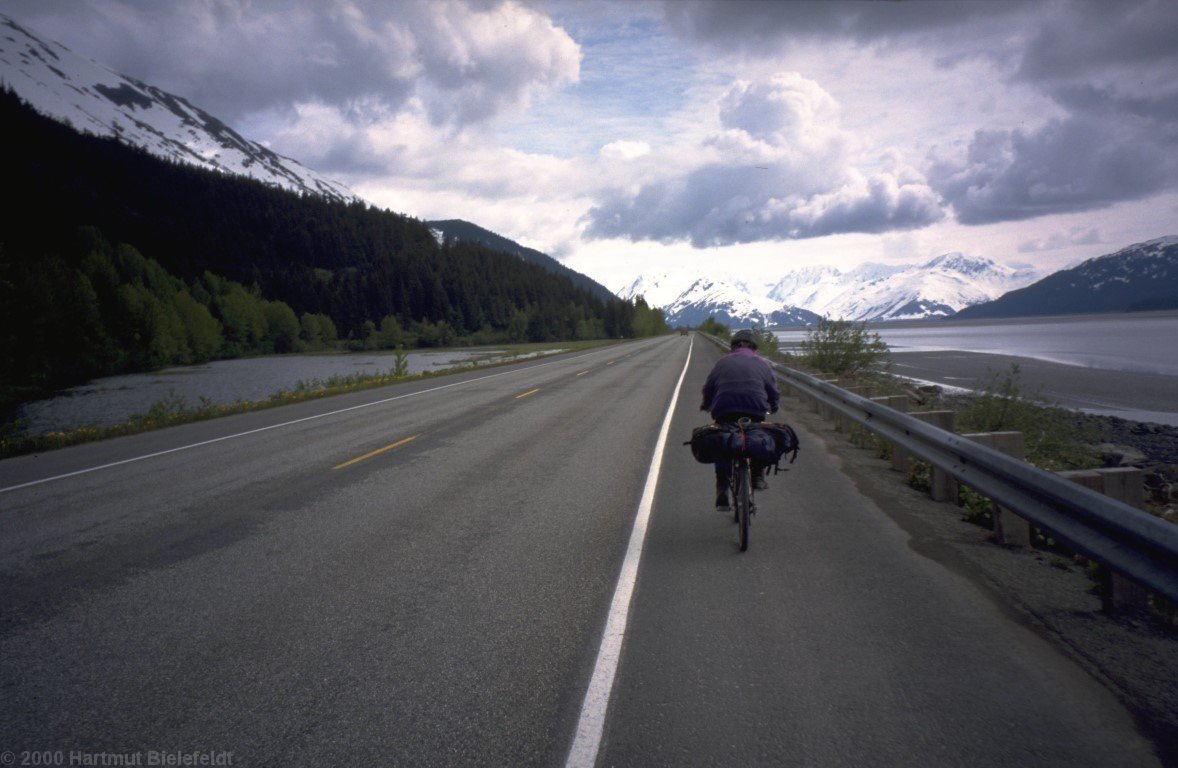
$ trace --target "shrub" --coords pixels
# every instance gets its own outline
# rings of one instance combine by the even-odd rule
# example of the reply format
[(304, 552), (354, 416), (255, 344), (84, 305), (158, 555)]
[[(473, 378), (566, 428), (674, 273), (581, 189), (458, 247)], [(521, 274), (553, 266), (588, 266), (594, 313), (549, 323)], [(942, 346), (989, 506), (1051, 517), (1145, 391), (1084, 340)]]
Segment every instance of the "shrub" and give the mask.
[(759, 329), (753, 328), (752, 331), (757, 338), (758, 348), (758, 353), (769, 360), (780, 361), (781, 357), (780, 347), (778, 339), (776, 335), (767, 329)]
[(722, 339), (730, 339), (730, 330), (728, 326), (721, 323), (713, 317), (709, 317), (699, 326), (699, 330), (703, 333), (712, 335)]
[(808, 332), (807, 337), (800, 345), (801, 359), (805, 365), (831, 375), (850, 377), (874, 373), (885, 373), (890, 370), (889, 349), (877, 333), (869, 333), (866, 329), (866, 323), (824, 318)]

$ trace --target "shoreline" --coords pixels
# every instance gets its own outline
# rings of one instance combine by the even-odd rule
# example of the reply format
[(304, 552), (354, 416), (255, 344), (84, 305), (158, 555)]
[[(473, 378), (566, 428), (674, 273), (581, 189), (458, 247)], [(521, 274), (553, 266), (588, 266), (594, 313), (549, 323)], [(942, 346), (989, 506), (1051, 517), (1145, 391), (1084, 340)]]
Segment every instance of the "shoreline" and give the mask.
[(1008, 373), (1012, 364), (1019, 365), (1018, 385), (1023, 395), (1044, 400), (1044, 404), (1070, 410), (1077, 424), (1094, 429), (1101, 435), (1100, 449), (1105, 466), (1136, 466), (1146, 473), (1147, 492), (1155, 494), (1163, 505), (1178, 492), (1178, 377), (1088, 368), (1030, 358), (957, 351), (932, 352), (928, 351), (891, 352), (894, 376), (924, 380), (942, 388), (941, 399), (950, 403), (955, 399), (970, 397), (991, 378)]
[(992, 325), (1021, 325), (1124, 318), (1178, 318), (1178, 310), (1170, 309), (1130, 312), (1084, 313), (987, 318), (934, 318), (918, 320), (896, 320), (866, 323), (869, 330), (882, 330), (898, 328), (919, 328), (962, 327)]
[(894, 351), (890, 353), (893, 374), (905, 378), (918, 379), (948, 388), (972, 390), (982, 387), (995, 376), (1007, 373), (1013, 364), (1018, 366), (1020, 387), (1025, 394), (1037, 396), (1052, 404), (1088, 415), (1112, 417), (1174, 428), (1178, 427), (1178, 377), (1155, 373), (1143, 373), (1077, 366), (1034, 358), (961, 351)]

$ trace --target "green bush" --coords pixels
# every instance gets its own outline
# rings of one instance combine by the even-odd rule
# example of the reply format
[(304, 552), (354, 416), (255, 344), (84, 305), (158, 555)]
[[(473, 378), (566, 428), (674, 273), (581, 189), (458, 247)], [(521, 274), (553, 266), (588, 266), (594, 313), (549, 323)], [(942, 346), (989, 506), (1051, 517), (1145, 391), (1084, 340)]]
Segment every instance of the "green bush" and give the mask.
[(754, 329), (752, 331), (757, 338), (758, 348), (758, 353), (769, 360), (780, 361), (781, 357), (780, 345), (777, 336), (767, 329)]
[(890, 370), (889, 349), (877, 333), (869, 333), (864, 322), (857, 322), (824, 318), (811, 330), (800, 346), (802, 363), (811, 368), (837, 377), (853, 377), (867, 374), (886, 373)]
[(700, 325), (698, 330), (703, 333), (712, 335), (722, 339), (726, 339), (730, 338), (730, 330), (728, 326), (721, 323), (713, 317), (709, 317)]

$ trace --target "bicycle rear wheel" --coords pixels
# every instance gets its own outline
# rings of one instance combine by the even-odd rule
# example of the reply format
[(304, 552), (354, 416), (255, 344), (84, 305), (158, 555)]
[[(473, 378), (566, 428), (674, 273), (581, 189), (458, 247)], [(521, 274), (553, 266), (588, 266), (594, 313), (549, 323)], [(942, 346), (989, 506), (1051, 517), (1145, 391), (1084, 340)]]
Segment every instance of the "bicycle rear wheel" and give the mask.
[(734, 502), (736, 518), (738, 525), (740, 551), (746, 551), (749, 543), (749, 530), (751, 514), (751, 474), (750, 467), (747, 461), (741, 461), (736, 474), (736, 486)]
[(739, 523), (740, 520), (738, 500), (738, 480), (740, 464), (738, 460), (734, 459), (730, 462), (729, 477), (729, 485), (732, 496), (732, 509), (734, 522)]

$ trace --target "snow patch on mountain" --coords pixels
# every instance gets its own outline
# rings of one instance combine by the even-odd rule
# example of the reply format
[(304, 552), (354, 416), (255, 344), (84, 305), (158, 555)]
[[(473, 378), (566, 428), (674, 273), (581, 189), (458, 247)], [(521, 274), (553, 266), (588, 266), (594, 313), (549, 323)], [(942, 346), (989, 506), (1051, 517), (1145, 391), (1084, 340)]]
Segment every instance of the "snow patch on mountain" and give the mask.
[(1168, 236), (1129, 246), (1115, 253), (1088, 259), (1073, 269), (1060, 273), (1067, 276), (1069, 287), (1095, 292), (1099, 292), (1112, 284), (1136, 284), (1147, 285), (1151, 281), (1161, 282), (1167, 280), (1175, 268), (1174, 248), (1178, 245), (1178, 236)]
[(357, 200), (357, 196), (341, 184), (320, 175), (302, 165), (238, 134), (224, 123), (180, 97), (119, 73), (78, 55), (58, 43), (43, 40), (8, 17), (0, 14), (0, 81), (39, 112), (89, 134), (115, 138), (162, 158), (221, 172), (245, 176), (289, 190), (340, 200)]
[(971, 318), (1020, 317), (1053, 314), (1066, 314), (1174, 309), (1178, 307), (1178, 236), (1170, 235), (1126, 247), (1114, 253), (1089, 259), (1072, 268), (1060, 270), (1032, 284), (1004, 295), (995, 301), (973, 306), (963, 311), (961, 316)]
[(694, 279), (673, 273), (641, 276), (618, 292), (624, 299), (643, 294), (649, 303), (664, 308), (671, 324), (692, 324), (710, 315), (719, 318), (726, 316), (744, 324), (776, 324), (772, 318), (788, 318), (788, 324), (805, 323), (822, 316), (859, 321), (918, 319), (950, 316), (966, 306), (990, 301), (1013, 289), (1029, 284), (1036, 276), (1032, 269), (1002, 266), (990, 260), (957, 253), (947, 253), (920, 264), (892, 265), (867, 262), (845, 272), (830, 266), (811, 266), (789, 272), (777, 281), (755, 289), (733, 279)]
[(812, 313), (793, 307), (787, 307), (769, 297), (751, 291), (746, 283), (728, 276), (717, 278), (695, 278), (686, 288), (682, 287), (683, 276), (673, 273), (661, 273), (656, 275), (642, 276), (618, 291), (618, 295), (627, 300), (642, 296), (649, 305), (662, 308), (669, 324), (691, 326), (700, 324), (709, 317), (732, 327), (800, 326), (814, 323), (821, 318)]

